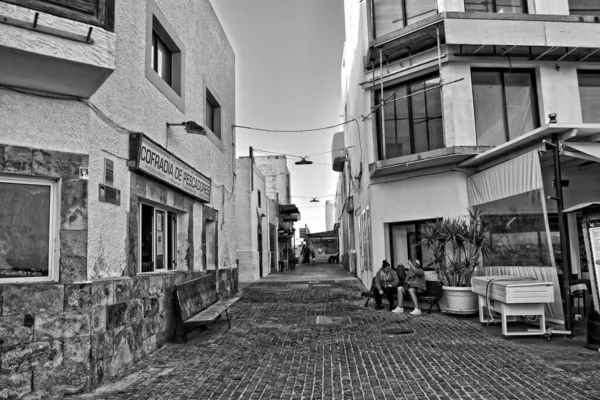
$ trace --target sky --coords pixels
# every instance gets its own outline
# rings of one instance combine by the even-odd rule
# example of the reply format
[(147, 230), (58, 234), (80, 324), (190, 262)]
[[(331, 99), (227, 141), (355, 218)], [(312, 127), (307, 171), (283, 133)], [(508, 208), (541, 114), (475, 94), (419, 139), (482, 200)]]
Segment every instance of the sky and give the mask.
[[(331, 167), (331, 143), (333, 134), (344, 129), (340, 127), (312, 132), (288, 133), (279, 131), (314, 129), (335, 125), (343, 121), (342, 114), (340, 73), (344, 40), (344, 21), (343, 0), (210, 0), (234, 50), (236, 59), (236, 125), (272, 130), (279, 132), (265, 132), (236, 128), (237, 157), (248, 156), (250, 145), (255, 149), (255, 156), (269, 155), (258, 150), (308, 157), (315, 164), (300, 166), (294, 164), (300, 159), (288, 157), (288, 167), (290, 171), (292, 202), (300, 209), (302, 220), (295, 224), (297, 235), (300, 227), (307, 225), (311, 232), (325, 231), (325, 200), (334, 200), (338, 175)], [(318, 197), (319, 203), (310, 203), (311, 197)]]

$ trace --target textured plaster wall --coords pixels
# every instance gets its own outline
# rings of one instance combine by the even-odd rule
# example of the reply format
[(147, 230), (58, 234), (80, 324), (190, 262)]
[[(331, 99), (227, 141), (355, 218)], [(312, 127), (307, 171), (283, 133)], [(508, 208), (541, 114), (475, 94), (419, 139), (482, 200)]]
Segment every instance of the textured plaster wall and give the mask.
[(264, 157), (255, 157), (255, 163), (265, 177), (266, 183), (267, 196), (273, 200), (277, 200), (277, 194), (279, 194), (279, 204), (290, 204), (291, 200), (287, 198), (287, 178), (290, 174), (287, 165), (287, 158), (284, 156), (264, 156)]
[[(82, 156), (70, 159), (70, 173), (76, 175), (80, 166), (90, 165), (85, 197), (64, 182), (61, 205), (70, 204), (68, 198), (84, 199), (87, 228), (78, 223), (77, 216), (61, 228), (59, 257), (70, 263), (60, 266), (61, 282), (31, 285), (0, 285), (0, 338), (11, 338), (10, 348), (3, 347), (0, 376), (0, 387), (14, 397), (54, 395), (88, 390), (119, 375), (131, 364), (142, 359), (169, 340), (174, 325), (173, 300), (174, 285), (202, 274), (201, 234), (203, 213), (201, 205), (188, 197), (189, 206), (179, 222), (178, 273), (135, 276), (135, 260), (130, 257), (135, 251), (130, 234), (131, 220), (137, 216), (137, 196), (175, 205), (172, 189), (151, 183), (143, 187), (136, 183), (139, 175), (131, 173), (126, 164), (129, 154), (129, 135), (101, 118), (82, 101), (41, 97), (0, 88), (0, 165), (3, 169), (14, 148), (40, 149), (44, 153), (76, 153)], [(90, 100), (113, 123), (133, 131), (142, 132), (212, 180), (211, 207), (218, 211), (219, 259), (218, 283), (230, 290), (237, 291), (235, 202), (232, 126), (235, 122), (235, 56), (209, 1), (156, 0), (186, 46), (186, 113), (182, 113), (145, 77), (146, 1), (116, 1), (114, 72)], [(182, 127), (173, 127), (167, 134), (166, 123), (193, 120), (204, 125), (204, 94), (207, 87), (221, 100), (222, 143), (218, 146), (204, 136), (187, 134)], [(121, 205), (100, 202), (98, 185), (104, 182), (104, 158), (114, 161), (114, 186), (121, 191)], [(32, 394), (32, 370), (41, 371), (35, 378), (36, 392)], [(85, 232), (85, 240), (79, 240), (72, 231)], [(59, 48), (54, 56), (69, 58)], [(40, 164), (44, 169), (53, 164), (45, 161)], [(186, 239), (194, 250), (187, 251)], [(76, 263), (66, 257), (77, 256)]]

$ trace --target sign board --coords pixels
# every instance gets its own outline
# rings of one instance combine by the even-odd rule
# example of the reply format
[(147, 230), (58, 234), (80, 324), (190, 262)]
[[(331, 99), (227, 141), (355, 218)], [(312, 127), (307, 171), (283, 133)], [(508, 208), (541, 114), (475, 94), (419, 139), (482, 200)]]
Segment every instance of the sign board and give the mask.
[[(593, 273), (591, 281), (593, 295), (595, 304), (598, 310), (598, 295), (600, 287), (598, 285), (600, 274), (600, 227), (590, 227), (589, 231), (593, 264), (594, 265), (590, 266), (590, 272)], [(594, 271), (591, 271), (592, 267)]]
[(210, 203), (211, 187), (211, 180), (199, 172), (147, 137), (140, 133), (130, 134), (130, 161), (128, 164), (131, 169), (140, 171), (194, 197), (203, 202)]

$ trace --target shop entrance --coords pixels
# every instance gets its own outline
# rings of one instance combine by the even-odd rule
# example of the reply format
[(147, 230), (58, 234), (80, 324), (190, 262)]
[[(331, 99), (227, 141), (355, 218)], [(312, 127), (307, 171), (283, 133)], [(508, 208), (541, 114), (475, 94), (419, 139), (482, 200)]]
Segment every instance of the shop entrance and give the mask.
[(389, 225), (390, 259), (391, 265), (396, 266), (400, 264), (405, 266), (408, 259), (415, 260), (419, 260), (424, 269), (433, 269), (433, 254), (423, 246), (418, 244), (421, 240), (419, 232), (422, 227), (432, 220), (424, 220), (405, 223), (394, 223)]
[(168, 210), (142, 203), (140, 206), (140, 248), (141, 272), (154, 272), (160, 270), (172, 270), (176, 269), (177, 263), (177, 213)]

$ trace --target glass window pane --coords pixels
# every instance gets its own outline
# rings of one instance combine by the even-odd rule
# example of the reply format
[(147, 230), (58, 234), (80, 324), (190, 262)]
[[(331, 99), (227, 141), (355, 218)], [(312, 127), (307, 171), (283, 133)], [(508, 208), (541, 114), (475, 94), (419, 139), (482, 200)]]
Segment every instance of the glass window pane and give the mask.
[(493, 2), (489, 0), (465, 0), (465, 12), (493, 12), (494, 10), (493, 6)]
[(214, 132), (214, 112), (215, 114), (214, 106), (207, 99), (206, 104), (206, 124), (209, 129)]
[(419, 82), (411, 85), (411, 93), (414, 93), (411, 97), (412, 115), (412, 125), (415, 150), (415, 154), (429, 150), (427, 131), (427, 110), (425, 100), (425, 93), (422, 92), (424, 88), (424, 82)]
[(141, 226), (140, 248), (141, 254), (140, 258), (141, 260), (141, 272), (151, 272), (154, 270), (153, 255), (153, 240), (154, 234), (153, 230), (154, 212), (154, 208), (148, 205), (142, 204), (141, 209), (141, 218), (140, 216)]
[(429, 139), (429, 150), (439, 149), (444, 147), (444, 142), (442, 118), (442, 113), (441, 94), (439, 88), (431, 89), (430, 88), (435, 87), (439, 85), (439, 79), (436, 77), (435, 79), (431, 79), (425, 82), (425, 88), (430, 89), (425, 94), (427, 109), (427, 120)]
[(414, 23), (433, 15), (437, 14), (437, 0), (406, 0), (407, 25)]
[(157, 41), (157, 54), (158, 58), (157, 62), (158, 72), (157, 70), (158, 75), (162, 77), (167, 84), (171, 85), (172, 79), (172, 56), (170, 50), (166, 46), (163, 41), (159, 38)]
[(504, 73), (505, 91), (507, 116), (509, 128), (509, 139), (511, 140), (534, 129), (535, 127), (535, 109), (534, 104), (531, 73)]
[(384, 91), (385, 98), (392, 95), (388, 100), (385, 106), (386, 130), (386, 137), (385, 141), (386, 147), (386, 159), (403, 156), (411, 153), (410, 134), (408, 116), (408, 100), (405, 98), (407, 93), (407, 89), (404, 85), (403, 87), (398, 87)]
[(595, 16), (600, 15), (600, 2), (597, 0), (569, 0), (569, 7), (571, 15), (590, 15)]
[(32, 185), (17, 183), (0, 182), (0, 232), (0, 278), (43, 277), (49, 276), (50, 211), (50, 187), (43, 185)]
[(501, 73), (493, 71), (473, 71), (472, 76), (472, 80), (477, 140), (477, 144), (481, 146), (490, 145), (495, 146), (506, 142), (504, 115), (504, 105), (501, 81)]
[(165, 215), (164, 211), (156, 210), (155, 230), (156, 244), (155, 269), (164, 269), (165, 267), (165, 228), (164, 230), (165, 222)]
[(386, 34), (404, 27), (401, 0), (373, 0), (374, 8), (374, 19), (375, 33), (376, 37), (380, 37)]
[(583, 123), (600, 123), (600, 103), (600, 73), (578, 73), (580, 97), (583, 119)]
[(526, 0), (496, 0), (496, 12), (501, 13), (525, 13), (525, 4)]

